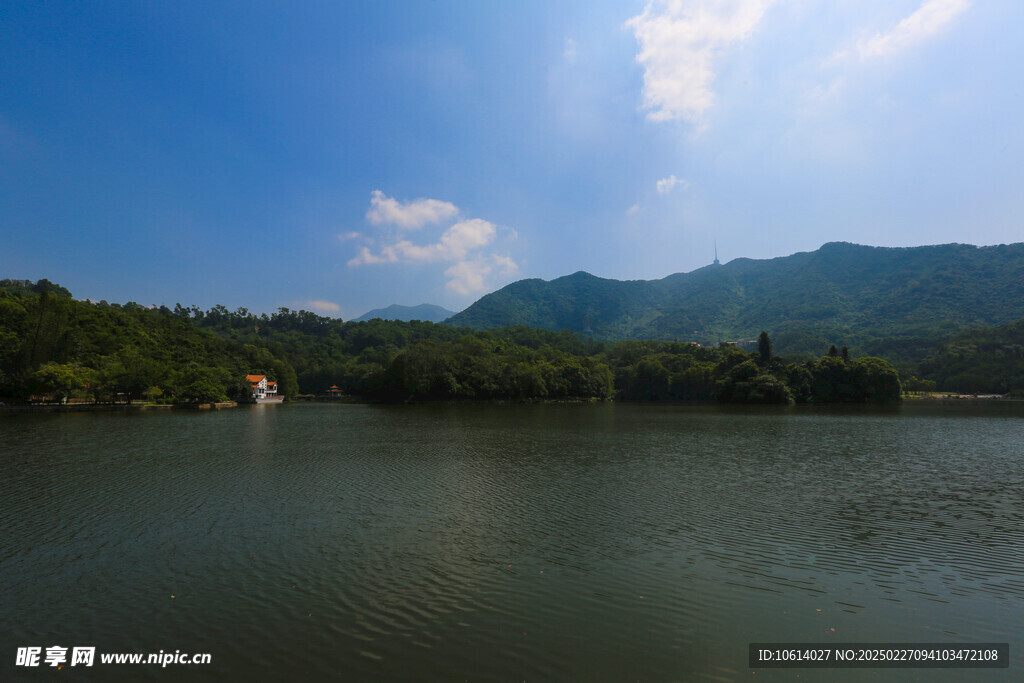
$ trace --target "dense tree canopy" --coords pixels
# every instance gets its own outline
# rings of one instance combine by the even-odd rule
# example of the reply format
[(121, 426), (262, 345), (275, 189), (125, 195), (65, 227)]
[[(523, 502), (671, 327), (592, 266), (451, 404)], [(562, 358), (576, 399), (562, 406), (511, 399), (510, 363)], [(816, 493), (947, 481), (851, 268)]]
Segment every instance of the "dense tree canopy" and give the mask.
[(914, 374), (939, 390), (972, 393), (995, 393), (1024, 392), (1024, 319), (1011, 324), (969, 331), (957, 335), (940, 346), (938, 350), (918, 365)]
[[(577, 334), (518, 326), (482, 331), (424, 322), (381, 321), (348, 322), (283, 308), (268, 316), (216, 306), (208, 311), (176, 305), (174, 309), (75, 301), (67, 290), (50, 282), (0, 281), (0, 398), (18, 401), (34, 396), (91, 398), (100, 401), (148, 400), (194, 402), (249, 397), (245, 374), (267, 374), (285, 395), (319, 394), (336, 385), (345, 393), (379, 400), (616, 398), (637, 401), (700, 400), (749, 403), (897, 401), (901, 386), (899, 373), (885, 359), (859, 357), (831, 345), (824, 357), (776, 357), (767, 331), (758, 338), (758, 351), (750, 353), (731, 343), (714, 348), (687, 342), (641, 341), (597, 342)], [(904, 362), (909, 386), (951, 390), (1004, 392), (1024, 389), (1024, 323), (961, 334), (941, 346), (920, 366)]]
[(901, 392), (898, 373), (886, 361), (876, 358), (845, 360), (838, 356), (827, 355), (816, 361), (803, 363), (786, 362), (763, 352), (771, 343), (764, 334), (758, 353), (747, 353), (733, 345), (723, 345), (716, 349), (687, 344), (652, 342), (619, 342), (608, 353), (616, 379), (616, 394), (619, 398), (642, 401), (663, 399), (690, 400), (716, 400), (729, 403), (850, 402), (876, 402), (899, 401)]
[(276, 377), (284, 394), (294, 395), (298, 389), (292, 366), (265, 347), (231, 341), (197, 327), (189, 318), (177, 316), (166, 308), (147, 308), (134, 303), (115, 304), (75, 301), (66, 290), (44, 280), (34, 284), (0, 280), (0, 395), (7, 399), (28, 400), (31, 395), (51, 395), (57, 399), (78, 396), (109, 402), (127, 402), (147, 398), (186, 402), (248, 397), (250, 390), (243, 377), (256, 369)]

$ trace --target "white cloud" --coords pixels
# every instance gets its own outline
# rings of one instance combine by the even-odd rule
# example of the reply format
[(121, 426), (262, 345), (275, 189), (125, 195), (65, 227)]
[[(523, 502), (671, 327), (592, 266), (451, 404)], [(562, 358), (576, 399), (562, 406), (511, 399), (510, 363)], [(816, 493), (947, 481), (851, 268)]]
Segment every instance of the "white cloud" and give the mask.
[(349, 265), (388, 263), (397, 261), (416, 262), (450, 261), (464, 259), (469, 252), (485, 246), (494, 240), (496, 229), (490, 222), (480, 219), (470, 219), (451, 226), (442, 234), (438, 242), (425, 245), (417, 245), (407, 240), (403, 240), (382, 249), (380, 255), (375, 255), (366, 247), (362, 248), (360, 255), (349, 261)]
[(347, 262), (349, 266), (369, 265), (398, 262), (398, 257), (393, 247), (386, 247), (382, 249), (381, 255), (375, 255), (365, 246), (360, 249), (359, 254)]
[[(494, 243), (498, 235), (498, 227), (489, 221), (473, 218), (458, 221), (446, 228), (434, 243), (419, 244), (393, 235), (375, 251), (371, 237), (352, 232), (339, 235), (342, 239), (361, 237), (364, 242), (357, 255), (348, 261), (348, 266), (358, 266), (397, 263), (431, 263), (438, 262), (451, 264), (444, 272), (447, 288), (465, 296), (486, 289), (492, 276), (509, 275), (517, 271), (518, 266), (510, 257), (485, 253), (485, 248)], [(457, 216), (459, 210), (452, 204), (435, 200), (419, 200), (403, 205), (375, 190), (371, 198), (371, 207), (367, 214), (367, 220), (372, 223), (384, 223), (418, 228), (429, 222), (438, 222)], [(511, 228), (502, 228), (504, 240), (514, 240), (518, 234)]]
[(656, 189), (659, 194), (665, 194), (670, 192), (677, 186), (684, 190), (688, 185), (688, 182), (683, 179), (679, 179), (673, 174), (668, 177), (658, 180), (656, 184)]
[(493, 255), (492, 260), (502, 275), (510, 275), (518, 270), (518, 265), (510, 258), (506, 256)]
[(358, 232), (354, 231), (349, 231), (339, 234), (338, 236), (340, 240), (345, 241), (359, 238), (362, 235)]
[(366, 219), (373, 225), (392, 224), (405, 229), (418, 229), (429, 223), (437, 223), (457, 216), (459, 210), (456, 206), (448, 202), (422, 198), (404, 204), (393, 198), (385, 196), (381, 190), (374, 190), (371, 194), (371, 205), (366, 214)]
[(701, 123), (706, 110), (712, 106), (715, 98), (712, 86), (715, 76), (715, 62), (728, 48), (752, 35), (772, 0), (700, 0), (693, 2), (678, 0), (653, 0), (642, 13), (625, 23), (632, 30), (640, 46), (636, 61), (644, 66), (644, 108), (650, 110), (648, 118), (657, 121), (682, 119), (692, 123)]
[(634, 216), (640, 213), (641, 208), (638, 202), (627, 209), (626, 215), (630, 217)]
[(462, 295), (484, 290), (484, 282), (491, 269), (484, 261), (478, 260), (473, 262), (461, 261), (450, 267), (445, 271), (445, 275), (449, 278), (446, 287)]
[(917, 11), (903, 19), (894, 29), (885, 34), (879, 33), (869, 40), (863, 41), (858, 45), (858, 53), (862, 59), (885, 57), (904, 50), (936, 34), (970, 6), (969, 0), (926, 0)]
[(300, 306), (313, 311), (336, 313), (340, 311), (340, 308), (338, 304), (324, 300), (309, 300)]
[(479, 219), (473, 219), (457, 223), (447, 230), (441, 237), (441, 243), (452, 258), (463, 258), (468, 251), (484, 246), (492, 241), (496, 233), (495, 226), (487, 221)]
[(488, 278), (492, 273), (497, 272), (503, 275), (510, 275), (517, 270), (517, 265), (508, 257), (493, 255), (488, 258), (480, 258), (458, 261), (444, 272), (449, 279), (445, 287), (462, 295), (467, 295), (484, 291), (487, 287)]
[(567, 38), (564, 45), (563, 56), (566, 61), (572, 63), (576, 62), (577, 58), (577, 46), (575, 40), (571, 38)]

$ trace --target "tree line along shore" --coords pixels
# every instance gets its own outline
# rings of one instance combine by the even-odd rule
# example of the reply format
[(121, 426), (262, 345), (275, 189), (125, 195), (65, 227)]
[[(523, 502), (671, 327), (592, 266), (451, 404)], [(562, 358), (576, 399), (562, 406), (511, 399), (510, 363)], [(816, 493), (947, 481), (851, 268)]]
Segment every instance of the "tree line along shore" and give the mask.
[[(0, 401), (28, 404), (35, 397), (82, 399), (102, 403), (204, 404), (249, 398), (252, 389), (244, 377), (257, 372), (275, 380), (282, 395), (323, 394), (332, 386), (340, 393), (377, 401), (610, 399), (644, 401), (713, 400), (730, 403), (847, 402), (899, 401), (903, 387), (1001, 393), (1024, 388), (1024, 356), (1002, 337), (1024, 330), (987, 331), (992, 351), (971, 343), (973, 365), (965, 355), (963, 338), (938, 347), (934, 355), (902, 375), (889, 361), (874, 357), (852, 357), (848, 350), (832, 348), (820, 358), (775, 355), (769, 334), (762, 332), (756, 352), (728, 344), (711, 347), (664, 341), (597, 342), (572, 332), (551, 332), (523, 326), (478, 330), (433, 323), (372, 320), (355, 323), (282, 308), (270, 315), (256, 315), (244, 310), (153, 307), (74, 300), (65, 288), (46, 281), (0, 280)], [(939, 362), (944, 358), (973, 386), (947, 387)]]

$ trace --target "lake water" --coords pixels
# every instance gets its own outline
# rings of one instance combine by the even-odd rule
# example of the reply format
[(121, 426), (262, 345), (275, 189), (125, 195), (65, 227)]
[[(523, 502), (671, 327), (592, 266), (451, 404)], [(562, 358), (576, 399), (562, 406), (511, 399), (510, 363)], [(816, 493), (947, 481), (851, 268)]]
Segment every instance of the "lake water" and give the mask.
[[(1021, 680), (1024, 664), (1024, 406), (1019, 403), (908, 404), (890, 409), (737, 408), (675, 405), (403, 406), (308, 404), (245, 407), (213, 412), (108, 413), (0, 416), (3, 476), (0, 480), (0, 679), (50, 680), (42, 670), (14, 667), (17, 647), (95, 646), (98, 652), (210, 652), (211, 665), (73, 667), (65, 680), (391, 680), (972, 680)], [(747, 667), (748, 642), (1010, 642), (1009, 670), (754, 670)]]

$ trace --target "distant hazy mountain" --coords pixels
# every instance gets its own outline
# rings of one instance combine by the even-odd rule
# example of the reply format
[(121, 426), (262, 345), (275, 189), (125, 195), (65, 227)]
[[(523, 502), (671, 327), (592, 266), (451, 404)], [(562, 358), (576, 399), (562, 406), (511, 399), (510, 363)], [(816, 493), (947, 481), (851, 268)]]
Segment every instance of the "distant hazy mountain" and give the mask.
[(393, 320), (406, 321), (417, 320), (433, 322), (440, 322), (454, 315), (455, 313), (439, 306), (428, 304), (414, 306), (391, 305), (385, 308), (372, 310), (357, 318), (352, 320), (356, 322), (379, 318), (385, 320)]
[(879, 338), (935, 339), (972, 326), (1004, 324), (1024, 317), (1024, 244), (983, 247), (955, 244), (906, 248), (884, 248), (832, 242), (816, 250), (768, 260), (740, 259), (652, 281), (616, 281), (580, 272), (550, 281), (535, 279), (518, 281), (484, 297), (448, 320), (448, 324), (484, 328), (521, 324), (552, 330), (591, 331), (596, 339), (673, 339), (711, 343), (724, 340), (755, 339), (760, 330), (768, 330), (780, 351), (819, 351), (829, 343), (865, 344)]

